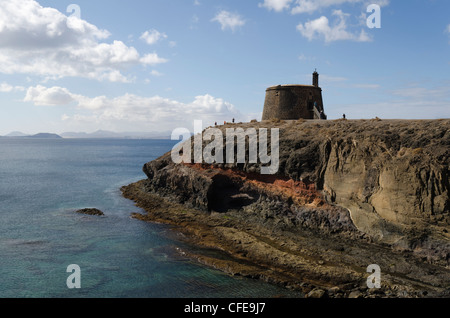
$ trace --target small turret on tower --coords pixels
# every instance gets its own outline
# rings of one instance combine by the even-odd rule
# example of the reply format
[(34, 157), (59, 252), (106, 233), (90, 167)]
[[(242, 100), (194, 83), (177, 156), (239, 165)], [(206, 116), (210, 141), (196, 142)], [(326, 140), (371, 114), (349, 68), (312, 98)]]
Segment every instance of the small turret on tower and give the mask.
[(313, 74), (313, 81), (312, 85), (316, 87), (319, 87), (319, 75), (316, 69), (315, 72)]

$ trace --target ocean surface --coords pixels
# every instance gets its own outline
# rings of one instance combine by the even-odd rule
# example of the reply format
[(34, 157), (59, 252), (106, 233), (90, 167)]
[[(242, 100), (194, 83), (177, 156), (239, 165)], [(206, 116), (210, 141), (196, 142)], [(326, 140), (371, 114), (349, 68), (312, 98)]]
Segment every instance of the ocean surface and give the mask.
[[(121, 196), (120, 190), (122, 186), (145, 178), (142, 169), (143, 164), (157, 158), (172, 148), (175, 142), (168, 140), (32, 139), (0, 139), (0, 298), (193, 298), (292, 297), (299, 296), (280, 287), (255, 280), (232, 277), (183, 257), (177, 252), (177, 248), (190, 248), (182, 243), (168, 226), (147, 223), (130, 218), (132, 212), (143, 212), (130, 201)], [(71, 273), (66, 271), (70, 264), (77, 264), (81, 270), (81, 288), (69, 289), (66, 282)], [(74, 212), (80, 208), (97, 208), (106, 213), (104, 217), (81, 215)]]

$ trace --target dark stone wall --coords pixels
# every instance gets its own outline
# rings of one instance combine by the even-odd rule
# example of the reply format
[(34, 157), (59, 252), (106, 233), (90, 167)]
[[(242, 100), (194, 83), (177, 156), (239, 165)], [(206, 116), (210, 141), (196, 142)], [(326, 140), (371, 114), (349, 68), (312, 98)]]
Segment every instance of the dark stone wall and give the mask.
[(270, 87), (266, 91), (266, 96), (262, 120), (278, 119), (283, 120), (314, 119), (320, 119), (315, 116), (313, 109), (314, 103), (316, 102), (319, 110), (323, 110), (322, 88), (309, 85), (282, 85)]

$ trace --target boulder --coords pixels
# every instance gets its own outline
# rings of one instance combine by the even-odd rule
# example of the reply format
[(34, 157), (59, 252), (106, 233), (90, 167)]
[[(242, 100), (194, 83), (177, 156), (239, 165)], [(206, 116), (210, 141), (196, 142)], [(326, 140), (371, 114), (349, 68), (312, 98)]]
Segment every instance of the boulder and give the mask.
[(101, 211), (97, 209), (93, 208), (84, 208), (86, 209), (81, 209), (76, 211), (76, 213), (85, 214), (85, 215), (100, 216), (104, 216), (104, 213)]
[(323, 298), (326, 296), (326, 292), (323, 289), (317, 288), (314, 289), (305, 296), (308, 298)]

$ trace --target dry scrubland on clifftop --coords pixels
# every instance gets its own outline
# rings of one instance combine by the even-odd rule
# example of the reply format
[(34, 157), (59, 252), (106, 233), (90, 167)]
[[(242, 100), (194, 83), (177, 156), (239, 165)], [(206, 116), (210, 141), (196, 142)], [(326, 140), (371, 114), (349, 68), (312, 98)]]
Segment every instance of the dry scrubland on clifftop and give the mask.
[[(264, 176), (259, 173), (259, 164), (232, 164), (204, 165), (174, 164), (169, 153), (143, 167), (148, 178), (133, 189), (129, 188), (123, 192), (128, 197), (142, 203), (142, 195), (155, 194), (170, 201), (203, 212), (205, 216), (217, 219), (217, 215), (227, 216), (228, 220), (240, 220), (236, 224), (227, 226), (236, 229), (238, 224), (247, 224), (247, 235), (251, 224), (257, 230), (252, 237), (258, 242), (257, 236), (268, 230), (272, 240), (289, 237), (295, 241), (308, 231), (314, 234), (316, 244), (309, 245), (302, 241), (312, 254), (326, 253), (331, 267), (320, 272), (321, 263), (313, 265), (310, 258), (301, 258), (298, 254), (280, 265), (268, 256), (265, 261), (272, 265), (271, 270), (285, 268), (284, 272), (295, 273), (303, 266), (303, 277), (310, 273), (316, 282), (340, 283), (361, 280), (364, 274), (354, 268), (355, 264), (367, 262), (390, 268), (392, 277), (408, 276), (418, 284), (449, 287), (450, 229), (449, 171), (450, 120), (376, 120), (294, 121), (270, 121), (220, 126), (225, 136), (225, 128), (280, 128), (280, 166), (277, 176)], [(370, 247), (358, 247), (361, 242), (386, 248), (384, 256), (370, 256)], [(347, 246), (360, 251), (343, 257), (341, 249)], [(424, 274), (422, 265), (433, 266), (434, 275)], [(254, 260), (263, 264), (264, 257), (254, 251)], [(252, 260), (250, 243), (246, 254), (246, 260)], [(415, 261), (405, 262), (402, 257), (406, 254)], [(228, 253), (233, 254), (232, 243), (230, 237)], [(383, 264), (390, 261), (397, 260), (397, 264)], [(341, 239), (345, 239), (337, 246), (333, 245)]]

